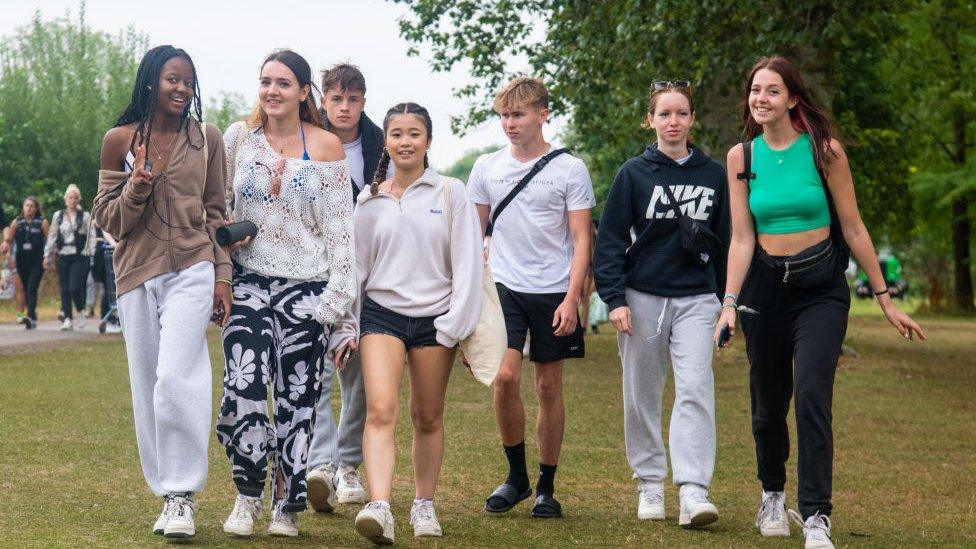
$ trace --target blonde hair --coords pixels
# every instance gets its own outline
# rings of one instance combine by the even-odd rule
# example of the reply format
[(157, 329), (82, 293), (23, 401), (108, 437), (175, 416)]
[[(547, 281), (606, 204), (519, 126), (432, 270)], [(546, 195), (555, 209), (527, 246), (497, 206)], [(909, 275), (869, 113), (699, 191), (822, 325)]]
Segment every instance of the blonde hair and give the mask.
[(69, 194), (73, 191), (78, 193), (79, 201), (83, 198), (79, 187), (75, 184), (69, 184), (66, 189), (64, 195), (64, 199), (67, 199)]
[(530, 106), (542, 109), (549, 109), (549, 92), (541, 79), (529, 77), (516, 77), (495, 94), (493, 109), (499, 113), (504, 111), (526, 106)]

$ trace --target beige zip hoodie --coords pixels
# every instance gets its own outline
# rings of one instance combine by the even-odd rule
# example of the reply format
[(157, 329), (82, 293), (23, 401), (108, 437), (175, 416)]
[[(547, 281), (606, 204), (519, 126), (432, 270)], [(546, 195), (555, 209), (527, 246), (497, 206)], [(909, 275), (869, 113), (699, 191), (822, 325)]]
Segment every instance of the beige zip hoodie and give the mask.
[(99, 189), (93, 207), (93, 214), (99, 226), (119, 242), (114, 254), (117, 294), (122, 295), (156, 276), (184, 269), (202, 261), (214, 262), (216, 279), (231, 279), (231, 263), (227, 251), (216, 243), (215, 232), (223, 223), (225, 216), (224, 188), (225, 150), (220, 130), (206, 123), (206, 151), (196, 120), (190, 118), (188, 131), (181, 131), (177, 134), (169, 164), (150, 184), (138, 185), (131, 182), (129, 173), (110, 170), (99, 170)]
[[(360, 194), (354, 216), (356, 267), (360, 290), (352, 308), (334, 328), (328, 345), (332, 352), (359, 335), (359, 319), (364, 297), (368, 297), (380, 305), (397, 313), (414, 318), (435, 316), (436, 339), (442, 346), (453, 347), (475, 330), (480, 315), (482, 296), (482, 242), (479, 217), (462, 181), (439, 175), (434, 169), (427, 169), (421, 177), (407, 188), (399, 200), (383, 190), (373, 197), (368, 184)], [(451, 205), (445, 205), (444, 185), (451, 185)], [(448, 207), (453, 213), (452, 232), (448, 234)]]

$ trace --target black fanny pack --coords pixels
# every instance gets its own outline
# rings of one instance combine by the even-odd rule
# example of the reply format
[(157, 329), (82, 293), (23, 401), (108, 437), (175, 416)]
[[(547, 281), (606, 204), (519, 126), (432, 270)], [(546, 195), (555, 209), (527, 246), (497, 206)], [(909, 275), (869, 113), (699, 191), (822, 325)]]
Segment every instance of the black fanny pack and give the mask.
[(702, 268), (706, 267), (716, 256), (724, 251), (724, 247), (718, 236), (703, 223), (681, 212), (674, 194), (667, 184), (661, 185), (667, 196), (674, 213), (678, 220), (679, 231), (682, 250), (688, 255)]
[(832, 239), (828, 237), (824, 241), (807, 248), (796, 254), (786, 257), (772, 257), (761, 248), (757, 246), (757, 255), (762, 263), (774, 269), (783, 271), (783, 282), (802, 288), (816, 287), (825, 283), (837, 274), (837, 259), (838, 255)]

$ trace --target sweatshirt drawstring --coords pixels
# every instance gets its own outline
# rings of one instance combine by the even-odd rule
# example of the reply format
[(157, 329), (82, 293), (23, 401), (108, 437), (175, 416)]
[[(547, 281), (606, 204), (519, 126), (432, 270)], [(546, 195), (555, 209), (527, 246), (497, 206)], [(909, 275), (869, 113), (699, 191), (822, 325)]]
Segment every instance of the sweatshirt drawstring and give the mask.
[(670, 297), (665, 297), (662, 308), (657, 321), (656, 331), (654, 335), (646, 337), (646, 339), (652, 339), (661, 335), (667, 307), (670, 302)]

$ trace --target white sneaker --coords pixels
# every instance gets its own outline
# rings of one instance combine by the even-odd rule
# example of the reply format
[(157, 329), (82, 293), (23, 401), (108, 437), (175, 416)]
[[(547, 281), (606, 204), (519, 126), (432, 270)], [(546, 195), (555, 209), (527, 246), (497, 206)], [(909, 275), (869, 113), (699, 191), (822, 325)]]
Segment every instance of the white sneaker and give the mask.
[(155, 522), (153, 528), (153, 533), (157, 535), (163, 535), (165, 530), (166, 525), (169, 519), (170, 499), (168, 498), (164, 498), (164, 505), (161, 513)]
[(394, 519), (392, 513), (388, 508), (377, 502), (369, 502), (357, 515), (355, 521), (355, 526), (357, 533), (376, 544), (381, 545), (390, 545), (394, 543)]
[(239, 494), (236, 499), (234, 507), (229, 516), (223, 524), (223, 531), (234, 536), (247, 537), (253, 535), (255, 521), (262, 516), (263, 507), (261, 498), (254, 497), (250, 497)]
[(68, 331), (73, 330), (73, 326), (71, 318), (64, 318), (64, 319), (60, 328), (61, 331)]
[(286, 512), (282, 510), (284, 504), (284, 500), (280, 500), (272, 506), (271, 521), (268, 531), (269, 535), (274, 536), (297, 537), (299, 533), (298, 522), (298, 514), (294, 512)]
[(318, 512), (333, 513), (337, 505), (335, 479), (336, 470), (328, 465), (317, 467), (308, 472), (306, 477), (307, 489), (307, 500), (314, 510)]
[(169, 517), (164, 529), (164, 536), (167, 538), (187, 538), (195, 536), (194, 512), (196, 508), (190, 496), (175, 495), (169, 497), (170, 504)]
[(360, 475), (357, 469), (351, 466), (345, 466), (336, 472), (335, 483), (338, 503), (347, 504), (365, 504), (367, 497), (366, 492), (361, 481)]
[(418, 502), (414, 502), (411, 509), (410, 522), (414, 529), (414, 537), (420, 537), (428, 536), (437, 537), (442, 536), (442, 530), (440, 526), (431, 500), (423, 500)]
[(88, 312), (81, 312), (79, 316), (79, 319), (77, 323), (77, 327), (82, 330), (87, 325), (87, 321), (89, 317), (90, 316), (86, 313)]
[(664, 501), (664, 488), (663, 483), (647, 482), (643, 482), (638, 485), (638, 508), (637, 515), (639, 520), (665, 520), (666, 516)]
[(819, 512), (809, 517), (804, 521), (799, 513), (791, 509), (788, 512), (791, 519), (803, 528), (804, 544), (805, 549), (834, 549), (835, 547), (831, 540), (831, 523), (828, 516), (820, 515)]
[(708, 499), (707, 489), (701, 486), (693, 484), (685, 484), (680, 487), (679, 495), (680, 499), (680, 511), (678, 525), (686, 528), (699, 527), (714, 523), (718, 520), (718, 509)]
[(122, 329), (120, 324), (112, 322), (106, 323), (105, 332), (107, 334), (118, 334), (122, 333)]
[(762, 500), (757, 513), (756, 525), (759, 529), (762, 536), (767, 537), (788, 537), (790, 534), (790, 529), (785, 508), (785, 493), (781, 491), (773, 492), (764, 491), (762, 495)]

